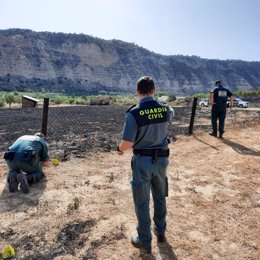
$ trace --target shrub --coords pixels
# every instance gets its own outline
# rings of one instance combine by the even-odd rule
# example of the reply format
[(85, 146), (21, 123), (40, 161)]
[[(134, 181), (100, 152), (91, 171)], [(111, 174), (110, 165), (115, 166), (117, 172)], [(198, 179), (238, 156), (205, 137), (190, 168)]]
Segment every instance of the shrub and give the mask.
[(16, 103), (20, 104), (22, 101), (22, 100), (21, 96), (17, 95), (15, 95), (14, 98), (14, 103)]
[(70, 104), (74, 104), (75, 102), (75, 98), (70, 97), (66, 99), (66, 103)]
[(195, 97), (202, 99), (205, 98), (209, 98), (210, 96), (210, 95), (208, 92), (207, 94), (203, 93), (199, 93), (192, 96)]
[(10, 109), (11, 105), (11, 104), (15, 102), (15, 95), (12, 93), (6, 93), (4, 96), (5, 101), (9, 106)]
[(117, 102), (117, 97), (116, 96), (112, 96), (111, 99), (111, 103), (113, 104)]
[(86, 100), (79, 98), (75, 100), (75, 103), (78, 105), (87, 105), (89, 102)]
[(128, 94), (130, 95), (122, 96), (117, 96), (112, 98), (113, 103), (125, 105), (133, 105), (138, 103), (137, 98), (132, 94)]
[(260, 96), (260, 90), (247, 91), (243, 90), (239, 90), (235, 92), (234, 95), (237, 96), (243, 97), (252, 96)]
[(65, 103), (66, 99), (62, 97), (56, 97), (58, 98), (51, 99), (51, 103), (52, 102), (56, 105), (58, 105), (64, 103)]
[(160, 91), (156, 93), (155, 96), (156, 97), (166, 96), (167, 94), (163, 92)]
[(5, 99), (2, 97), (0, 97), (0, 107), (4, 107), (5, 105)]

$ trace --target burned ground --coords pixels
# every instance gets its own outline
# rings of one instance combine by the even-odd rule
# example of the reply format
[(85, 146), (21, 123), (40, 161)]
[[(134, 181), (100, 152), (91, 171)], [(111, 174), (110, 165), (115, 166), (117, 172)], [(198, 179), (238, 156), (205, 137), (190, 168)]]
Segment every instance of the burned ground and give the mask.
[[(52, 156), (61, 156), (62, 161), (58, 166), (52, 165), (46, 169), (46, 180), (32, 187), (30, 194), (23, 194), (19, 191), (13, 194), (8, 193), (5, 186), (5, 180), (7, 168), (3, 160), (0, 161), (0, 250), (7, 244), (11, 244), (16, 252), (16, 259), (53, 259), (57, 260), (90, 259), (138, 259), (169, 260), (173, 259), (196, 260), (233, 260), (237, 259), (250, 260), (258, 260), (260, 256), (259, 238), (260, 196), (259, 170), (260, 166), (259, 110), (235, 110), (227, 116), (225, 139), (221, 140), (208, 135), (210, 114), (208, 108), (198, 110), (193, 136), (185, 135), (190, 115), (188, 110), (180, 110), (181, 120), (169, 128), (172, 137), (170, 163), (168, 171), (169, 185), (167, 233), (167, 243), (160, 245), (153, 239), (151, 256), (144, 255), (130, 245), (130, 234), (135, 231), (136, 221), (129, 182), (131, 175), (130, 163), (131, 151), (119, 157), (113, 149), (119, 141), (123, 124), (124, 108), (120, 107), (112, 111), (112, 107), (105, 107), (105, 111), (118, 115), (118, 119), (111, 119), (110, 126), (99, 113), (88, 120), (89, 128), (82, 124), (83, 133), (73, 133), (61, 129), (59, 133), (66, 133), (58, 142), (50, 135), (50, 145)], [(8, 126), (1, 127), (1, 133), (7, 134)], [(55, 127), (49, 130), (56, 134)], [(84, 115), (80, 110), (76, 114)], [(69, 110), (63, 109), (67, 115)], [(20, 126), (16, 132), (24, 128)], [(153, 211), (151, 202), (151, 217)]]

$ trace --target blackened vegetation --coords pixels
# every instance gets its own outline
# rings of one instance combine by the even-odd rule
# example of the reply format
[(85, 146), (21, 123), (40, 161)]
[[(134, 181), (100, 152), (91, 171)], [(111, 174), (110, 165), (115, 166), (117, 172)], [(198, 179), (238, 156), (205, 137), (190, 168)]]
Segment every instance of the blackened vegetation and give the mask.
[(97, 253), (99, 248), (103, 247), (107, 245), (115, 244), (118, 240), (121, 240), (126, 238), (125, 232), (125, 228), (122, 226), (120, 230), (119, 230), (115, 233), (109, 233), (111, 234), (101, 236), (101, 238), (91, 241), (90, 245), (87, 250), (84, 257), (83, 256), (83, 260), (97, 260), (98, 258)]
[[(100, 151), (108, 152), (115, 149), (121, 137), (124, 121), (125, 113), (129, 107), (127, 106), (114, 106), (110, 105), (105, 107), (97, 106), (82, 106), (60, 107), (50, 107), (48, 115), (47, 141), (50, 145), (50, 151), (58, 158), (62, 160), (67, 160), (69, 155), (73, 154), (78, 157), (85, 156), (86, 153)], [(4, 122), (0, 128), (0, 150), (4, 150), (8, 148), (15, 139), (25, 134), (33, 134), (40, 131), (42, 123), (42, 108), (37, 108), (33, 109), (0, 109), (0, 121)], [(176, 114), (173, 126), (170, 126), (170, 137), (186, 131), (186, 126), (189, 121), (190, 107), (185, 108), (175, 109)]]
[[(67, 160), (71, 154), (78, 157), (84, 157), (87, 153), (104, 152), (109, 152), (115, 150), (121, 138), (125, 114), (129, 106), (110, 105), (108, 106), (81, 106), (59, 107), (50, 107), (48, 115), (47, 141), (50, 145), (50, 156), (62, 160)], [(0, 109), (0, 151), (6, 150), (15, 139), (25, 134), (33, 134), (41, 130), (42, 120), (42, 108), (37, 108), (33, 109)], [(175, 116), (172, 124), (169, 128), (169, 137), (173, 142), (177, 134), (188, 134), (191, 111), (191, 104), (185, 107), (175, 107)], [(236, 123), (256, 122), (259, 118), (260, 111), (256, 110), (252, 111), (244, 109), (245, 110), (235, 110), (230, 114), (227, 115), (227, 123), (230, 119), (233, 124)], [(194, 132), (198, 129), (202, 129), (205, 131), (210, 131), (210, 108), (204, 109), (197, 107), (194, 128)], [(205, 121), (201, 125), (201, 120)]]
[(97, 220), (91, 219), (86, 220), (76, 220), (62, 226), (54, 241), (52, 243), (46, 240), (44, 231), (37, 231), (37, 233), (33, 233), (33, 230), (29, 230), (27, 235), (22, 236), (11, 229), (0, 233), (0, 238), (8, 241), (16, 250), (18, 259), (25, 260), (51, 260), (58, 256), (67, 255), (76, 256), (79, 250), (86, 250), (82, 259), (97, 259), (97, 253), (100, 248), (109, 245), (114, 244), (118, 241), (126, 238), (125, 231), (125, 227), (121, 226), (116, 232), (112, 232), (106, 235), (103, 235), (94, 240), (90, 240), (91, 234), (97, 224)]
[[(92, 219), (90, 220), (84, 221), (80, 221), (77, 223), (70, 223), (65, 226), (60, 232), (57, 238), (57, 240), (56, 244), (60, 245), (59, 249), (62, 253), (63, 254), (70, 254), (75, 255), (77, 249), (79, 249), (83, 247), (85, 242), (88, 238), (87, 234), (88, 234), (96, 223), (96, 221)], [(81, 234), (84, 234), (84, 238), (83, 235), (81, 238)]]
[(0, 232), (0, 238), (6, 240), (8, 240), (16, 235), (16, 233), (12, 228), (8, 228), (6, 231), (2, 232)]
[[(91, 231), (96, 224), (96, 220), (90, 219), (89, 220), (81, 221), (81, 220), (66, 224), (60, 231), (57, 236), (57, 239), (51, 244), (46, 240), (44, 231), (39, 232), (28, 235), (25, 235), (18, 239), (15, 237), (16, 233), (14, 231), (10, 232), (9, 230), (4, 233), (0, 233), (1, 238), (6, 239), (11, 242), (12, 246), (16, 249), (18, 259), (25, 260), (49, 260), (53, 259), (57, 256), (64, 255), (75, 255), (77, 251), (85, 246), (85, 242), (88, 240), (88, 236)], [(30, 230), (29, 233), (33, 233)]]

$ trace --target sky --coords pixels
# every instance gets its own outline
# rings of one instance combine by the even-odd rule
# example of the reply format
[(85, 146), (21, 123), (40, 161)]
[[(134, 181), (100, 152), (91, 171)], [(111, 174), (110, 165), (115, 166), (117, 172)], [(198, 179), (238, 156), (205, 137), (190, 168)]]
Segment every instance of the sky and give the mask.
[(224, 60), (229, 59), (252, 61), (260, 61), (260, 0), (0, 0), (0, 29), (18, 28), (29, 29), (40, 32), (41, 31), (87, 34), (107, 40), (116, 39), (136, 44), (156, 53), (167, 55), (195, 55), (203, 58)]

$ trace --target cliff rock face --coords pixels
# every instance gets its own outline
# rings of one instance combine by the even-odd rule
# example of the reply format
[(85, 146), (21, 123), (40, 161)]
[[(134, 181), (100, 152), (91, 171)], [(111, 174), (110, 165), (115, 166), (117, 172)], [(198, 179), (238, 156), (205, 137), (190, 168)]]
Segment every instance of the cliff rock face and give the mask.
[(215, 81), (219, 79), (233, 91), (238, 89), (249, 90), (260, 89), (260, 62), (248, 62), (236, 60), (229, 60), (225, 61), (204, 59), (194, 56), (167, 56), (156, 54), (134, 44), (115, 40), (108, 41), (86, 35), (42, 32), (34, 32), (30, 30), (12, 29), (8, 30), (0, 30), (0, 90), (20, 90), (53, 91), (80, 94), (89, 94), (101, 91), (111, 93), (134, 93), (137, 79), (141, 76), (149, 75), (155, 78), (157, 88), (161, 91), (177, 94), (188, 94), (208, 92), (213, 88)]

